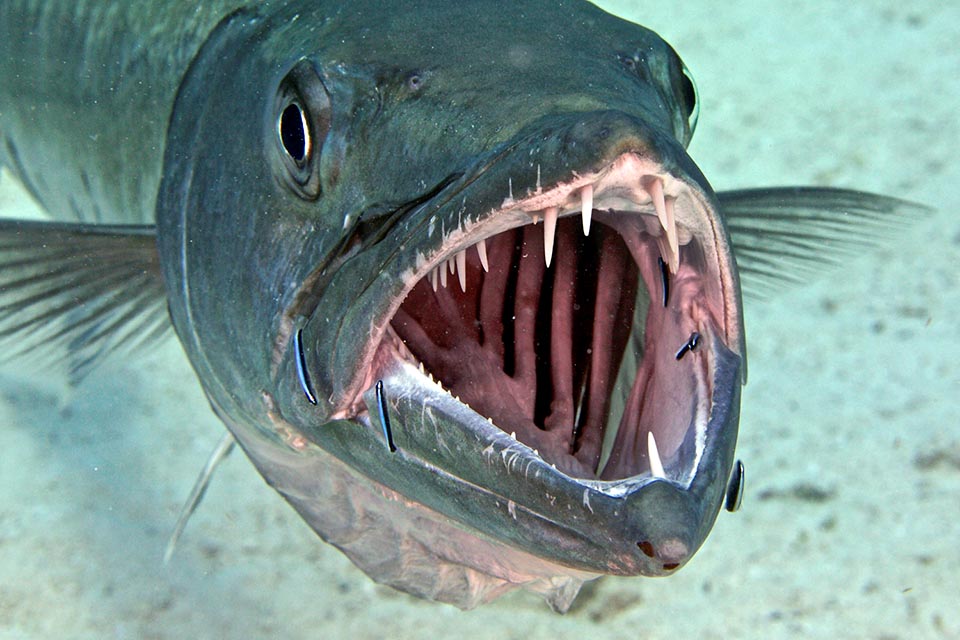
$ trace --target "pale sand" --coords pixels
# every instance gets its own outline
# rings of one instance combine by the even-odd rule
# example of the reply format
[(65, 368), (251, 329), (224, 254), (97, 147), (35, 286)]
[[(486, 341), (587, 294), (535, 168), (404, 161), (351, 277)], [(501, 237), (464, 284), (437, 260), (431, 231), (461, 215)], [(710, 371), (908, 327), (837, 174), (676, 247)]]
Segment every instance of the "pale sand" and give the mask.
[[(869, 189), (925, 202), (940, 209), (882, 249), (844, 265), (807, 286), (790, 288), (766, 303), (747, 302), (751, 380), (744, 393), (739, 452), (747, 467), (747, 496), (740, 514), (722, 514), (708, 543), (687, 567), (670, 579), (606, 579), (586, 590), (568, 616), (555, 615), (537, 598), (519, 593), (471, 613), (415, 600), (373, 584), (333, 548), (321, 543), (239, 454), (224, 464), (169, 567), (161, 564), (163, 548), (180, 506), (221, 430), (174, 340), (118, 369), (95, 373), (74, 393), (48, 375), (27, 375), (29, 360), (4, 367), (0, 379), (0, 638), (585, 638), (960, 638), (960, 452), (958, 346), (960, 238), (960, 170), (955, 149), (960, 138), (960, 4), (933, 2), (768, 2), (702, 2), (607, 2), (609, 8), (661, 32), (681, 54), (699, 82), (703, 112), (691, 153), (717, 189), (778, 184), (821, 184)], [(7, 179), (0, 184), (0, 213), (16, 216), (24, 198)]]

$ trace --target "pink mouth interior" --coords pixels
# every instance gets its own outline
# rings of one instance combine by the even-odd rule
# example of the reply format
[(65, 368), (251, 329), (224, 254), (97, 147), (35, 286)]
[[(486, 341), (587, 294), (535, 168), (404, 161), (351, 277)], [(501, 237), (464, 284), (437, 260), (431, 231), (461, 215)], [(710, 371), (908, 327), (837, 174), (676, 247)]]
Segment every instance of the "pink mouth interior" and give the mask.
[[(698, 327), (697, 301), (702, 297), (700, 274), (683, 257), (690, 249), (682, 247), (680, 272), (669, 275), (669, 301), (664, 307), (657, 241), (633, 224), (617, 225), (617, 213), (597, 219), (589, 237), (584, 237), (579, 216), (563, 217), (558, 222), (552, 267), (545, 266), (543, 232), (539, 226), (527, 225), (486, 238), (489, 272), (485, 272), (475, 249), (466, 251), (466, 292), (455, 274), (435, 290), (429, 277), (417, 282), (392, 320), (393, 329), (410, 351), (449, 392), (571, 476), (618, 479), (649, 470), (646, 432), (653, 432), (667, 467), (675, 457), (693, 423), (698, 390), (695, 357), (676, 360), (676, 351)], [(619, 426), (607, 468), (598, 471), (606, 430)], [(625, 364), (634, 367), (627, 376), (619, 375), (629, 349), (635, 353)]]

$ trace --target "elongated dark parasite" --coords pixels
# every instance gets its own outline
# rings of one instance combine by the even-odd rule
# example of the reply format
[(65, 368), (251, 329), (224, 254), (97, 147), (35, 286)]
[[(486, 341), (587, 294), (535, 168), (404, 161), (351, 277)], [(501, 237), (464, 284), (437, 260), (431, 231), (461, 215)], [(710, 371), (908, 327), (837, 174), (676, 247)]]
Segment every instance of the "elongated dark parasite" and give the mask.
[(383, 384), (382, 380), (378, 380), (375, 387), (376, 399), (379, 417), (381, 423), (386, 445), (391, 452), (396, 452), (397, 449), (393, 441), (392, 432), (390, 421), (383, 389)]
[(302, 346), (302, 329), (298, 329), (294, 336), (294, 344), (296, 363), (296, 370), (299, 383), (304, 394), (311, 404), (316, 405), (317, 401), (312, 389), (303, 351)]
[(668, 268), (662, 257), (658, 255), (658, 264), (661, 281), (662, 299), (662, 305), (666, 308), (669, 298), (669, 277)]
[(681, 360), (686, 353), (696, 350), (699, 345), (701, 337), (698, 332), (693, 332), (687, 340), (676, 353), (675, 358), (677, 361)]

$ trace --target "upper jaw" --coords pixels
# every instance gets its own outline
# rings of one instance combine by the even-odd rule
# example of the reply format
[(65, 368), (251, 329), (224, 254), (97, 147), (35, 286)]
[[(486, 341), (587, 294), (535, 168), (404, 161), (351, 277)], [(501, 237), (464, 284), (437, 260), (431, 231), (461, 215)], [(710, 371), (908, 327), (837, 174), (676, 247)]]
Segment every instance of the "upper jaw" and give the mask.
[[(305, 345), (333, 344), (332, 351), (317, 354), (317, 368), (327, 368), (339, 374), (329, 381), (330, 414), (335, 417), (348, 416), (362, 392), (374, 382), (369, 370), (379, 343), (398, 306), (416, 281), (464, 250), (470, 256), (478, 242), (501, 231), (544, 219), (551, 208), (556, 208), (558, 217), (581, 214), (585, 191), (592, 189), (595, 208), (601, 217), (602, 208), (638, 212), (649, 229), (677, 229), (676, 236), (665, 232), (662, 244), (664, 257), (674, 272), (676, 248), (692, 235), (706, 240), (704, 262), (712, 271), (708, 276), (723, 286), (725, 299), (717, 321), (729, 346), (741, 353), (739, 286), (712, 189), (680, 144), (668, 134), (647, 127), (618, 111), (549, 117), (526, 128), (510, 142), (476, 160), (472, 168), (393, 227), (394, 239), (383, 251), (369, 251), (355, 257), (333, 277), (323, 299), (351, 301), (348, 307), (323, 317), (306, 309), (299, 315), (311, 315), (304, 328)], [(661, 191), (664, 204), (658, 216), (651, 190)], [(670, 211), (676, 223), (657, 219)], [(448, 273), (456, 287), (457, 276)]]

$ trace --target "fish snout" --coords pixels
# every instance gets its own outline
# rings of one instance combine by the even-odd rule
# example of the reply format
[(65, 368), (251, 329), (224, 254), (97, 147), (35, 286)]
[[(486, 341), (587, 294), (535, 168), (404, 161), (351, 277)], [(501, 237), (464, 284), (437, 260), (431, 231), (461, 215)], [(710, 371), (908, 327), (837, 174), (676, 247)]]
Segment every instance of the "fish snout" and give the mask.
[(569, 162), (574, 159), (581, 170), (592, 163), (598, 168), (606, 166), (623, 154), (630, 153), (659, 162), (665, 159), (670, 163), (679, 155), (685, 155), (679, 142), (675, 139), (670, 131), (627, 111), (612, 108), (590, 111), (550, 114), (541, 119), (539, 125), (547, 138), (554, 137), (559, 158)]
[(627, 529), (623, 538), (632, 540), (633, 548), (632, 555), (637, 567), (635, 573), (650, 576), (662, 576), (670, 574), (685, 564), (699, 548), (703, 536), (704, 520), (712, 520), (709, 516), (710, 508), (697, 501), (690, 493), (666, 481), (654, 481), (626, 499), (631, 503), (626, 511)]

